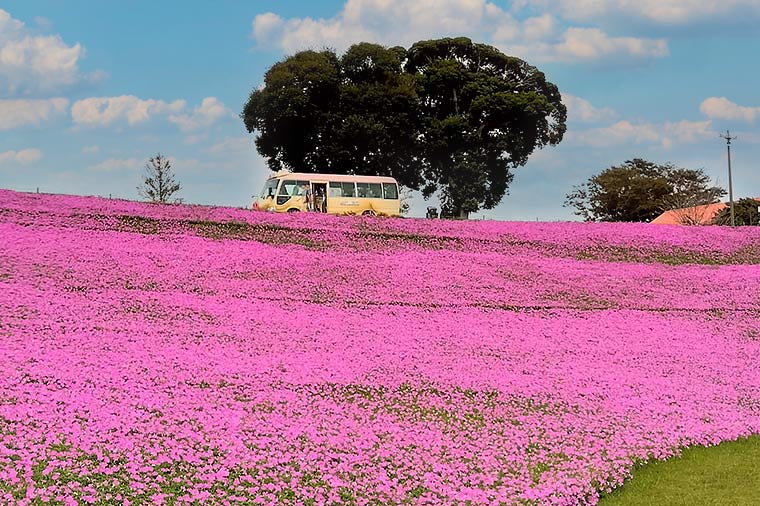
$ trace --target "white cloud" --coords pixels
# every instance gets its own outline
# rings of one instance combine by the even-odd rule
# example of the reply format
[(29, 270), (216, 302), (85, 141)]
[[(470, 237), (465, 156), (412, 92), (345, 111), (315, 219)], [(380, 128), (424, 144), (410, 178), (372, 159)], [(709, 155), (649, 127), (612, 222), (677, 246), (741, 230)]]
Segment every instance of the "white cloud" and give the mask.
[(270, 12), (256, 16), (252, 24), (252, 37), (261, 45), (275, 45), (289, 53), (308, 48), (332, 47), (340, 51), (357, 42), (363, 41), (394, 45), (408, 45), (418, 40), (448, 36), (468, 36), (476, 40), (490, 41), (509, 53), (544, 61), (583, 61), (624, 56), (638, 58), (660, 57), (669, 54), (665, 40), (610, 36), (596, 28), (569, 28), (562, 30), (557, 19), (549, 13), (519, 21), (509, 12), (485, 0), (347, 0), (342, 9), (336, 16), (327, 19), (299, 18), (284, 19)]
[(123, 170), (134, 170), (141, 169), (147, 160), (141, 160), (134, 158), (125, 159), (109, 158), (99, 163), (91, 166), (88, 168), (93, 171), (106, 172), (111, 172)]
[(679, 143), (692, 143), (709, 138), (713, 138), (717, 136), (717, 132), (713, 130), (711, 121), (704, 121), (698, 122), (683, 120), (678, 122), (667, 122), (663, 127), (664, 133), (670, 138)]
[(711, 121), (695, 122), (685, 120), (678, 122), (668, 122), (663, 124), (643, 123), (632, 123), (628, 121), (622, 120), (610, 126), (577, 132), (568, 132), (566, 139), (567, 143), (602, 148), (625, 145), (659, 145), (665, 148), (670, 148), (675, 144), (688, 144), (717, 135), (711, 128)]
[(662, 140), (656, 128), (650, 124), (634, 124), (624, 120), (607, 127), (599, 128), (578, 132), (568, 132), (566, 137), (569, 143), (580, 144), (598, 148), (624, 144), (658, 143)]
[(194, 108), (191, 114), (174, 114), (169, 116), (169, 121), (175, 124), (185, 133), (189, 133), (208, 128), (221, 119), (227, 117), (234, 117), (234, 114), (220, 101), (215, 97), (205, 97), (200, 106)]
[(594, 59), (604, 56), (608, 56), (621, 53), (637, 57), (647, 57), (651, 56), (660, 57), (668, 55), (668, 49), (666, 41), (662, 39), (647, 39), (628, 37), (610, 37), (600, 30), (595, 28), (570, 28), (565, 32), (564, 41), (557, 46), (557, 53), (560, 59)]
[(78, 43), (71, 45), (66, 44), (59, 35), (38, 35), (29, 30), (22, 22), (13, 18), (7, 11), (0, 9), (0, 93), (11, 96), (30, 95), (57, 91), (83, 81), (98, 79), (102, 73), (84, 75), (80, 72), (79, 63), (85, 52), (84, 48)]
[(756, 118), (760, 117), (760, 107), (755, 107), (741, 106), (731, 101), (724, 97), (711, 97), (704, 100), (700, 106), (700, 110), (703, 114), (712, 119), (735, 120), (741, 120), (750, 123), (754, 122)]
[(34, 148), (30, 148), (19, 151), (12, 151), (0, 152), (0, 165), (9, 165), (14, 164), (27, 165), (36, 162), (42, 158), (43, 154), (39, 149)]
[(698, 20), (706, 20), (716, 18), (726, 18), (741, 12), (749, 12), (760, 15), (760, 0), (724, 0), (720, 1), (688, 0), (524, 0), (514, 3), (518, 6), (528, 5), (542, 9), (556, 10), (566, 19), (581, 21), (599, 20), (608, 17), (635, 17), (663, 24), (683, 24)]
[(116, 97), (93, 97), (77, 101), (72, 106), (72, 117), (75, 124), (88, 127), (106, 126), (125, 121), (131, 126), (149, 120), (151, 116), (174, 113), (182, 110), (186, 104), (184, 100), (176, 100), (170, 103), (159, 100), (148, 99), (144, 100), (131, 95), (125, 95)]
[(546, 13), (540, 16), (529, 18), (523, 22), (522, 35), (529, 40), (537, 40), (549, 38), (557, 32), (558, 28), (557, 20), (550, 14)]
[(84, 146), (81, 151), (83, 153), (87, 154), (91, 154), (99, 152), (99, 146), (95, 145), (91, 145), (89, 146)]
[(271, 12), (267, 12), (256, 16), (252, 24), (253, 34), (252, 34), (255, 39), (260, 41), (265, 40), (269, 40), (276, 32), (282, 28), (284, 21), (281, 17)]
[(24, 165), (32, 163), (37, 161), (41, 159), (43, 155), (42, 151), (35, 148), (25, 149), (16, 153), (15, 157), (18, 162)]
[(66, 113), (68, 108), (69, 100), (62, 98), (31, 100), (30, 99), (0, 100), (0, 131), (4, 130), (8, 130), (29, 125), (40, 126)]
[(483, 31), (493, 32), (502, 25), (515, 23), (510, 14), (485, 0), (347, 0), (340, 13), (332, 18), (325, 19), (297, 18), (283, 19), (272, 13), (257, 15), (253, 22), (252, 36), (259, 44), (279, 46), (287, 52), (293, 52), (301, 49), (331, 47), (341, 51), (354, 43), (362, 41), (406, 45), (422, 39), (440, 36), (471, 35), (476, 36)]
[(586, 122), (599, 122), (608, 121), (616, 117), (615, 111), (608, 107), (600, 108), (595, 107), (588, 101), (579, 97), (563, 93), (562, 98), (563, 103), (567, 106), (568, 112), (568, 117), (569, 121)]
[(11, 36), (17, 36), (23, 31), (24, 25), (21, 21), (14, 19), (11, 16), (7, 11), (0, 9), (0, 35), (3, 39), (8, 38)]
[(543, 61), (569, 62), (607, 60), (612, 61), (624, 56), (633, 59), (643, 59), (668, 56), (669, 52), (667, 41), (663, 39), (653, 39), (629, 37), (611, 37), (598, 28), (573, 28), (566, 29), (559, 40), (526, 44), (499, 44), (506, 51), (527, 58), (531, 58)]

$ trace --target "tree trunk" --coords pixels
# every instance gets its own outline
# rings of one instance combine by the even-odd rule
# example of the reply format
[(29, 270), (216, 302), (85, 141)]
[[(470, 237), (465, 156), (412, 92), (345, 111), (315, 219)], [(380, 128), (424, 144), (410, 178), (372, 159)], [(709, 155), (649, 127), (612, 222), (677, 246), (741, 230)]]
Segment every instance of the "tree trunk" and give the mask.
[(458, 218), (466, 220), (469, 219), (469, 212), (464, 210), (460, 209), (458, 214), (459, 214)]

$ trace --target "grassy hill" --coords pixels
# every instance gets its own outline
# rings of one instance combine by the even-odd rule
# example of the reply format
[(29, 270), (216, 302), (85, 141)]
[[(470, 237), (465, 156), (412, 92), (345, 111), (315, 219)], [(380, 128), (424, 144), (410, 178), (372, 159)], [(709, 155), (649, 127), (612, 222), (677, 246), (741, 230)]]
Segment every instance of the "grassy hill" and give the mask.
[(755, 371), (760, 355), (760, 234), (754, 231), (624, 224), (457, 222), (275, 214), (195, 206), (162, 206), (87, 197), (23, 194), (0, 190), (0, 371), (0, 502), (39, 504), (241, 503), (322, 504), (596, 504), (600, 496), (619, 486), (640, 463), (677, 455), (684, 446), (715, 444), (760, 432), (760, 378)]

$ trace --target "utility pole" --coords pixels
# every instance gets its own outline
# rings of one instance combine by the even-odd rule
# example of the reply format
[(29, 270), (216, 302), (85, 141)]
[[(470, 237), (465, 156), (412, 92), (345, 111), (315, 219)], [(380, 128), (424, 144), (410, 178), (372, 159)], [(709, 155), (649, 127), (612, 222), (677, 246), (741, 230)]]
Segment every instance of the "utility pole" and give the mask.
[(728, 167), (728, 175), (729, 193), (730, 215), (730, 223), (732, 227), (735, 226), (735, 217), (732, 187), (731, 164), (731, 153), (730, 149), (731, 141), (736, 139), (737, 137), (732, 137), (728, 129), (726, 135), (719, 135), (727, 141)]

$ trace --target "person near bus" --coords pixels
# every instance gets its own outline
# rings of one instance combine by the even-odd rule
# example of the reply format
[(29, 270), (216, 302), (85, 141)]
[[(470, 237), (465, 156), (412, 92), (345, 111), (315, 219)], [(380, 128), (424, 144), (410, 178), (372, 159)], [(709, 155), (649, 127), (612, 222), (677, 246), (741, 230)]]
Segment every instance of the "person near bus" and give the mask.
[(326, 195), (324, 189), (318, 186), (315, 191), (315, 204), (314, 211), (319, 212), (326, 213)]
[(312, 211), (314, 207), (314, 198), (313, 193), (309, 185), (305, 184), (303, 186), (303, 192), (306, 205), (306, 211)]

